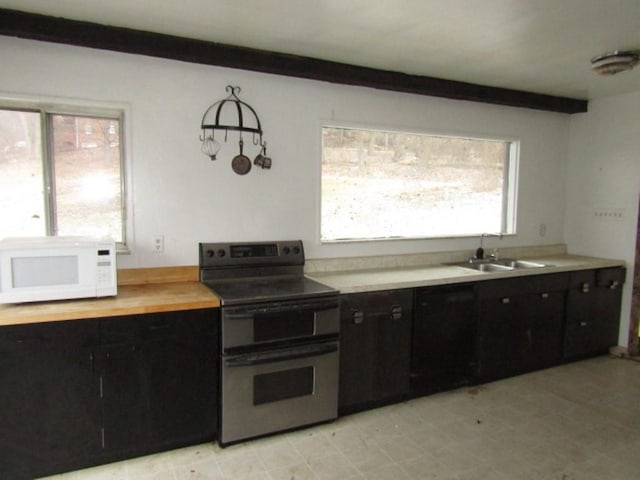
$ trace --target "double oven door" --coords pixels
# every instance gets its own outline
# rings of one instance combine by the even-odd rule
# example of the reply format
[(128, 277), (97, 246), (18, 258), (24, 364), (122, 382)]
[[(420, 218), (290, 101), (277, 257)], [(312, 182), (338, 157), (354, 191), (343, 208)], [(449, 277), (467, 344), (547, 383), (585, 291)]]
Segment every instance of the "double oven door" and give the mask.
[(339, 301), (337, 295), (323, 298), (234, 307), (222, 307), (221, 412), (219, 442), (223, 445), (275, 432), (335, 419), (337, 415), (339, 352)]

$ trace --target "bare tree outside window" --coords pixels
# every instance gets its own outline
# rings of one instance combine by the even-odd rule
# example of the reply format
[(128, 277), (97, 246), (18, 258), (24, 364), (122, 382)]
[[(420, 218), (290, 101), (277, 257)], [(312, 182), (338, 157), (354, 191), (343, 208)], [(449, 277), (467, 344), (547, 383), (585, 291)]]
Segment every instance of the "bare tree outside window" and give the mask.
[(107, 236), (121, 242), (122, 234), (122, 223), (121, 172), (118, 119), (55, 115), (51, 116), (54, 144), (53, 153), (56, 193), (56, 209), (57, 231), (59, 235), (80, 235), (96, 237)]
[(515, 213), (515, 173), (517, 148), (514, 142), (496, 139), (482, 139), (332, 127), (324, 127), (322, 131), (321, 241), (336, 241), (374, 239), (441, 237), (476, 235), (486, 232), (513, 233)]
[(45, 207), (43, 194), (42, 143), (39, 112), (4, 110), (0, 110), (0, 219), (0, 238), (8, 236), (29, 236), (44, 235), (46, 231)]
[(120, 243), (124, 242), (122, 153), (119, 115), (101, 117), (63, 114), (40, 110), (36, 111), (0, 109), (0, 215), (3, 220), (0, 224), (0, 238), (12, 236), (71, 235), (111, 238)]

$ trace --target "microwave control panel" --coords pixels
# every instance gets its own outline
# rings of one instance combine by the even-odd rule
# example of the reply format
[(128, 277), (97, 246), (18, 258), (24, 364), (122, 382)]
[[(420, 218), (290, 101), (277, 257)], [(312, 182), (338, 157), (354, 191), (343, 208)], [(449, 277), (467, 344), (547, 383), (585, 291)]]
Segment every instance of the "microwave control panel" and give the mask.
[(98, 245), (97, 252), (97, 265), (96, 272), (97, 292), (98, 296), (107, 295), (113, 295), (117, 294), (117, 283), (116, 256), (115, 245), (112, 243), (102, 245)]

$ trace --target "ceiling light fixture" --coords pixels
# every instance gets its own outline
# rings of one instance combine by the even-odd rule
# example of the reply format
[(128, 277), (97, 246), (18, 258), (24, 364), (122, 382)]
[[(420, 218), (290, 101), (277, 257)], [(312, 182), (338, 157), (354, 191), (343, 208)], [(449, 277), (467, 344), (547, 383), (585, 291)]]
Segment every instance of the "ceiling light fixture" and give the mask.
[(602, 75), (613, 75), (625, 71), (630, 70), (638, 64), (640, 60), (640, 51), (613, 51), (595, 57), (591, 59), (591, 65), (593, 70)]

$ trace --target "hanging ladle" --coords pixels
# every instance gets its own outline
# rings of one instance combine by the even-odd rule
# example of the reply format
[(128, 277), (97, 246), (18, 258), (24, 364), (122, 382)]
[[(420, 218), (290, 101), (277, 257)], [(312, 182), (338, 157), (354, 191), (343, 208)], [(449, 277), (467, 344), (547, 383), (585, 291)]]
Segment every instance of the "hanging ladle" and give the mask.
[(243, 154), (243, 146), (244, 144), (241, 138), (239, 142), (240, 153), (232, 159), (232, 168), (235, 173), (240, 175), (244, 175), (248, 173), (251, 169), (251, 161), (248, 157)]

